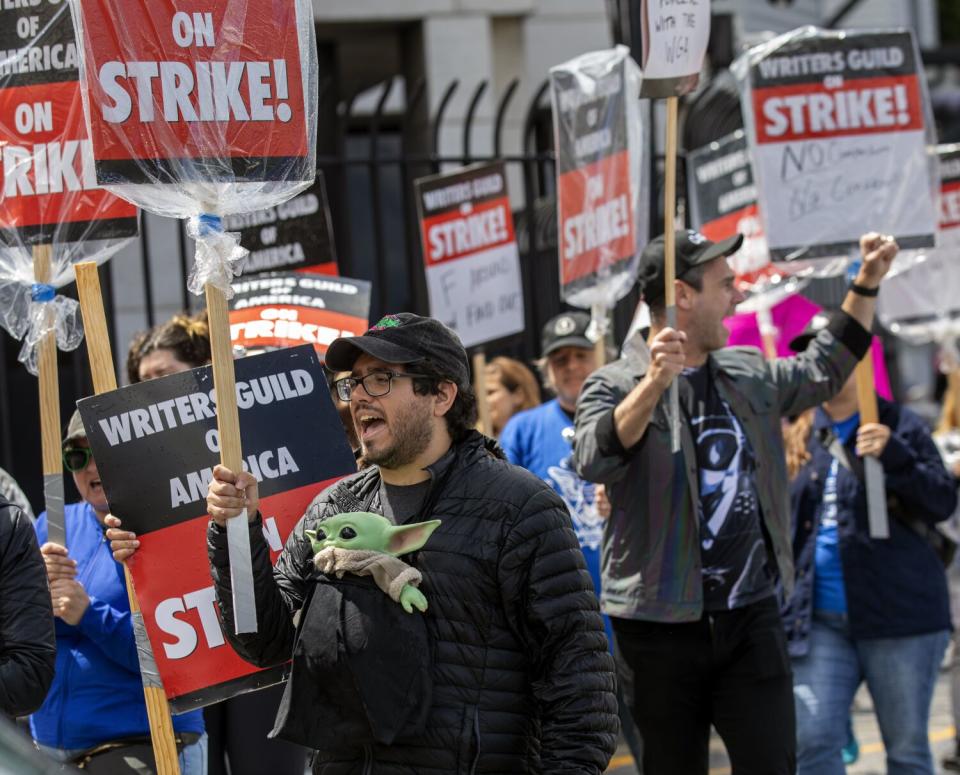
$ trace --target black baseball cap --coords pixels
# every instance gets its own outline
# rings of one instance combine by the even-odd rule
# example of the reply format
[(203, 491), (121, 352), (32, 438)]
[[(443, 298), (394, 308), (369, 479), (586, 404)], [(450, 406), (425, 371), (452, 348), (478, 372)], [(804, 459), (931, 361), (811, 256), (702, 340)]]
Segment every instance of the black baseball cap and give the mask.
[(788, 346), (790, 350), (796, 353), (804, 352), (812, 339), (822, 330), (827, 327), (831, 319), (829, 315), (821, 313), (817, 313), (810, 321), (802, 332), (796, 336), (789, 342)]
[(576, 347), (592, 349), (596, 343), (587, 334), (591, 320), (590, 315), (584, 312), (565, 312), (550, 319), (545, 325), (542, 331), (542, 356), (547, 357), (553, 352), (564, 347)]
[[(676, 230), (675, 243), (675, 273), (677, 279), (683, 279), (685, 274), (695, 267), (722, 257), (728, 257), (740, 249), (744, 238), (742, 234), (737, 234), (725, 240), (714, 243), (695, 230)], [(665, 293), (664, 264), (665, 248), (664, 236), (660, 235), (648, 243), (641, 254), (638, 281), (642, 289), (644, 299), (648, 304), (663, 297)]]
[(445, 376), (459, 385), (469, 384), (470, 374), (467, 354), (456, 333), (435, 319), (410, 313), (398, 313), (384, 316), (360, 337), (341, 337), (332, 342), (326, 353), (325, 360), (326, 366), (333, 371), (350, 371), (361, 352), (386, 362), (406, 365), (430, 360)]

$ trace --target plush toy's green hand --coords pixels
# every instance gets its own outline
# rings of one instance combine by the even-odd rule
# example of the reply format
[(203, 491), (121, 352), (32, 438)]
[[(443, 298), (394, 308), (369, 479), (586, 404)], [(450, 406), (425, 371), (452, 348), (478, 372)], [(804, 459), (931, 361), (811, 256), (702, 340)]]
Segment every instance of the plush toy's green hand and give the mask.
[(424, 595), (415, 587), (410, 584), (406, 584), (403, 588), (400, 595), (400, 602), (404, 609), (408, 613), (412, 613), (414, 607), (423, 612), (427, 611), (428, 604)]

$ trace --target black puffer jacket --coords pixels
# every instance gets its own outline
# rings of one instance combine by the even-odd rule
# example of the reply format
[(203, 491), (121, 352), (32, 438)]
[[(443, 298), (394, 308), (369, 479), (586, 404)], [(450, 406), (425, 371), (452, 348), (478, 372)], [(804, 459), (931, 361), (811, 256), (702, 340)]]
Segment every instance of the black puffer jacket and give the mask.
[(29, 520), (18, 507), (0, 499), (0, 712), (10, 717), (27, 715), (38, 709), (43, 702), (53, 678), (56, 653), (54, 621), (44, 563), (40, 554), (34, 530)]
[[(408, 521), (443, 520), (422, 551), (404, 558), (423, 572), (421, 589), (430, 603), (425, 618), (432, 651), (432, 705), (424, 734), (403, 743), (318, 753), (313, 772), (324, 775), (439, 775), (443, 773), (582, 773), (602, 773), (615, 749), (618, 726), (613, 667), (592, 584), (567, 511), (554, 491), (527, 472), (495, 456), (475, 431), (430, 471), (433, 482), (422, 513)], [(302, 607), (313, 583), (312, 547), (303, 532), (328, 516), (360, 507), (379, 512), (379, 471), (372, 468), (341, 481), (318, 496), (291, 535), (272, 574), (259, 519), (250, 525), (260, 631), (255, 635), (234, 636), (225, 531), (210, 522), (208, 547), (225, 634), (241, 656), (260, 667), (289, 661), (294, 649), (295, 630), (291, 615)], [(312, 714), (303, 690), (284, 697), (291, 713)]]

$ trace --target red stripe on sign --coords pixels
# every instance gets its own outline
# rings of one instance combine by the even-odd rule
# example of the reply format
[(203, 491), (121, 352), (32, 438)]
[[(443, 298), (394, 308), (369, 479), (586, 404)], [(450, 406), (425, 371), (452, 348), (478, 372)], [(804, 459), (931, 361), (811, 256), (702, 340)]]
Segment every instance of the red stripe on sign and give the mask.
[(7, 229), (136, 217), (137, 208), (97, 187), (92, 148), (87, 136), (78, 82), (65, 82), (0, 90), (0, 228)]
[(561, 261), (561, 285), (565, 286), (631, 256), (636, 250), (634, 221), (630, 200), (629, 151), (624, 151), (584, 167), (562, 174), (559, 179), (559, 238)]
[(288, 347), (306, 344), (313, 344), (321, 356), (325, 353), (331, 342), (338, 337), (346, 335), (362, 335), (369, 326), (367, 319), (332, 311), (301, 306), (277, 305), (273, 306), (261, 306), (231, 311), (229, 315), (232, 343), (248, 348), (271, 347)]
[[(206, 546), (208, 516), (204, 515), (175, 525), (139, 536), (141, 546), (129, 563), (150, 640), (167, 697), (171, 698), (191, 693), (257, 672), (257, 668), (242, 660), (225, 641), (219, 626)], [(264, 518), (264, 532), (271, 549), (271, 561), (275, 563), (287, 538), (315, 496), (338, 479), (335, 478), (262, 499), (260, 511)]]
[(429, 267), (448, 261), (456, 260), (473, 254), (511, 243), (515, 241), (514, 225), (508, 196), (479, 204), (465, 203), (457, 210), (422, 220), (422, 233), (425, 265)]
[(941, 209), (939, 225), (941, 229), (946, 229), (960, 226), (960, 181), (942, 184), (940, 200)]
[(923, 129), (923, 113), (918, 79), (915, 75), (878, 78), (839, 80), (835, 88), (828, 88), (821, 82), (758, 89), (753, 92), (753, 104), (758, 142), (762, 144), (877, 133), (912, 131)]

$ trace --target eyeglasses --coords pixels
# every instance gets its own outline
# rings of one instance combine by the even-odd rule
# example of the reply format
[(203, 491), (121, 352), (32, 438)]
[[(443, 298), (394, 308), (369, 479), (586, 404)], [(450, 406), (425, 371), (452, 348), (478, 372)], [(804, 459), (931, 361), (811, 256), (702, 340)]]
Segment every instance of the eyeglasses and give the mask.
[(361, 384), (370, 397), (378, 397), (386, 395), (391, 391), (393, 379), (400, 377), (411, 378), (430, 378), (426, 375), (409, 372), (401, 373), (383, 370), (385, 371), (373, 371), (361, 378), (353, 377), (342, 378), (334, 382), (339, 399), (345, 402), (350, 402), (353, 391)]
[(89, 448), (79, 447), (81, 448), (69, 447), (62, 450), (62, 457), (64, 465), (69, 472), (76, 473), (84, 470), (88, 465), (92, 457), (92, 450)]

